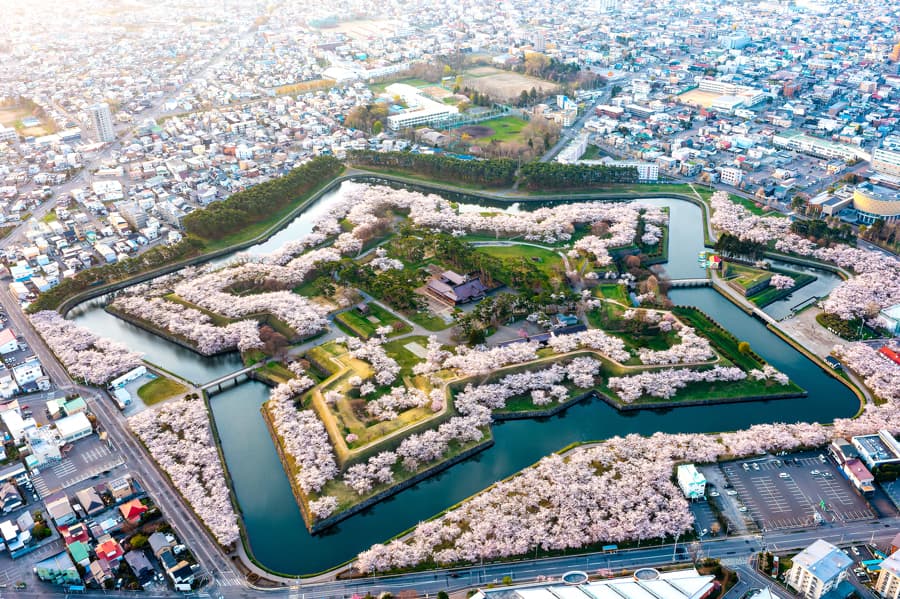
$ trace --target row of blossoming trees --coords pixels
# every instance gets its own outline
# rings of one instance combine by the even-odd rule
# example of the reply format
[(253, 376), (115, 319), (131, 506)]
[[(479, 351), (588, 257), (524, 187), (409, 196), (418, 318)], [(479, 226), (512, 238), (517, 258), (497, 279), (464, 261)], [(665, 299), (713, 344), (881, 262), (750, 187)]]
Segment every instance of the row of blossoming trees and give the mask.
[[(880, 309), (900, 302), (900, 260), (894, 257), (841, 243), (822, 247), (792, 232), (789, 219), (753, 215), (743, 207), (731, 202), (726, 192), (716, 192), (711, 199), (712, 214), (711, 223), (716, 229), (744, 241), (773, 245), (777, 251), (830, 263), (849, 271), (854, 274), (835, 288), (823, 304), (824, 311), (846, 320), (858, 318), (869, 319), (874, 318), (873, 308)], [(838, 345), (833, 350), (847, 367), (861, 375), (866, 385), (879, 397), (890, 400), (900, 400), (900, 366), (861, 342)], [(773, 274), (773, 286), (786, 285), (785, 281), (776, 279)]]
[[(319, 272), (321, 266), (339, 261), (341, 256), (356, 256), (373, 231), (384, 225), (382, 216), (390, 210), (408, 213), (410, 221), (419, 227), (460, 235), (471, 233), (492, 234), (499, 238), (522, 236), (525, 240), (551, 243), (570, 240), (577, 224), (609, 223), (609, 233), (601, 238), (591, 234), (579, 240), (572, 250), (573, 254), (584, 253), (602, 266), (611, 263), (610, 250), (634, 243), (640, 219), (645, 223), (642, 243), (658, 243), (667, 215), (657, 207), (618, 203), (572, 203), (519, 214), (460, 212), (447, 200), (439, 196), (384, 187), (347, 183), (341, 200), (334, 203), (306, 236), (286, 244), (273, 254), (261, 257), (243, 256), (226, 268), (186, 269), (178, 274), (160, 278), (151, 284), (136, 286), (112, 302), (114, 313), (123, 314), (186, 341), (201, 353), (208, 354), (235, 349), (251, 349), (261, 344), (252, 327), (252, 318), (262, 314), (274, 315), (300, 337), (312, 336), (327, 328), (326, 309), (304, 297), (289, 291)], [(379, 254), (373, 261), (381, 270), (403, 266)], [(232, 322), (226, 326), (215, 326), (207, 312), (224, 317)], [(253, 294), (236, 294), (235, 289), (253, 289)], [(353, 230), (345, 231), (341, 222), (349, 222)], [(180, 302), (167, 300), (172, 293)]]

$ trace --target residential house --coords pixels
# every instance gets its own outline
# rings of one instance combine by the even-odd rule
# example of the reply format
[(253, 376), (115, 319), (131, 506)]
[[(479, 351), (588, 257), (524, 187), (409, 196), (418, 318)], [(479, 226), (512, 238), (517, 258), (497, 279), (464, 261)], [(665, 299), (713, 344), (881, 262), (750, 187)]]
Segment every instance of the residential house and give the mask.
[(59, 526), (58, 530), (64, 541), (67, 546), (77, 541), (87, 543), (90, 539), (89, 533), (86, 525), (81, 522), (77, 522), (68, 526)]
[(114, 565), (118, 565), (124, 555), (124, 551), (119, 542), (107, 534), (99, 538), (95, 547), (95, 552), (99, 559), (103, 559)]
[(36, 563), (33, 569), (38, 578), (43, 581), (61, 585), (78, 584), (82, 582), (76, 567), (67, 553), (64, 551), (60, 553)]
[(133, 524), (140, 522), (141, 516), (149, 509), (143, 505), (139, 499), (133, 499), (119, 506), (119, 510), (125, 520)]
[(18, 342), (15, 334), (10, 328), (5, 328), (0, 331), (0, 354), (5, 355), (14, 352), (18, 349)]
[(126, 476), (111, 481), (106, 485), (113, 498), (117, 503), (131, 496), (134, 492), (132, 488), (130, 478)]
[(114, 580), (112, 565), (105, 559), (100, 558), (90, 562), (86, 575), (86, 582), (95, 584), (100, 587), (103, 587), (107, 581)]
[(15, 486), (8, 482), (0, 484), (0, 512), (7, 513), (22, 506), (23, 504), (22, 498)]
[(153, 580), (155, 574), (155, 570), (143, 551), (137, 550), (132, 550), (124, 554), (124, 560), (129, 566), (141, 585), (146, 588)]
[(76, 498), (83, 509), (88, 516), (94, 516), (104, 511), (105, 506), (100, 496), (93, 487), (76, 492)]
[(184, 560), (177, 557), (174, 551), (174, 545), (165, 536), (158, 532), (151, 534), (148, 540), (152, 551), (162, 565), (166, 573), (175, 585), (184, 584), (191, 584), (194, 580), (194, 568)]
[(86, 568), (90, 563), (91, 560), (90, 555), (90, 547), (85, 542), (79, 541), (75, 541), (68, 545), (67, 549), (74, 563)]
[(63, 496), (58, 499), (46, 503), (46, 507), (49, 514), (52, 519), (57, 526), (71, 524), (76, 521), (76, 516), (67, 497)]

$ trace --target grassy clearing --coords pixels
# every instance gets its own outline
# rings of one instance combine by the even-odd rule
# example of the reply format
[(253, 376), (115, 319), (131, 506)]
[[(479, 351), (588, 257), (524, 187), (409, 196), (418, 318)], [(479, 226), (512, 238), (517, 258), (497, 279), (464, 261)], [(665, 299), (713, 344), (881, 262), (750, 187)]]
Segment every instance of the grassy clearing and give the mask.
[(404, 314), (408, 319), (429, 331), (435, 332), (444, 330), (453, 326), (455, 321), (448, 323), (442, 318), (427, 309), (426, 310), (413, 312)]
[(385, 343), (383, 346), (388, 356), (392, 357), (398, 364), (401, 368), (401, 376), (411, 376), (413, 366), (423, 360), (408, 350), (405, 346), (411, 343), (417, 343), (425, 349), (428, 344), (428, 338), (424, 336), (409, 336), (403, 338)]
[(545, 249), (532, 246), (515, 244), (506, 246), (478, 246), (476, 251), (502, 259), (513, 258), (523, 258), (535, 264), (539, 270), (552, 279), (564, 276), (564, 266), (562, 258), (555, 252)]
[(140, 387), (137, 392), (142, 401), (147, 405), (153, 405), (173, 397), (186, 393), (189, 389), (179, 382), (169, 378), (160, 376)]
[(773, 273), (770, 271), (756, 268), (727, 261), (723, 274), (726, 280), (730, 282), (738, 285), (746, 291), (747, 290), (771, 278)]
[(375, 335), (377, 328), (384, 326), (392, 326), (395, 330), (389, 334), (389, 338), (410, 331), (410, 326), (390, 312), (373, 303), (368, 303), (369, 315), (362, 315), (355, 307), (335, 315), (335, 321), (342, 329), (366, 340)]
[(387, 81), (370, 84), (369, 87), (375, 95), (385, 93), (386, 87), (394, 83), (406, 84), (414, 87), (421, 88), (440, 85), (440, 83), (433, 83), (417, 78), (405, 78), (394, 81)]
[(525, 120), (515, 116), (506, 116), (488, 120), (477, 123), (477, 126), (483, 126), (490, 127), (493, 131), (492, 135), (474, 140), (474, 143), (481, 145), (488, 144), (493, 140), (505, 142), (519, 139), (523, 130), (527, 124)]
[(597, 160), (608, 155), (597, 145), (589, 144), (585, 152), (580, 159), (585, 160)]

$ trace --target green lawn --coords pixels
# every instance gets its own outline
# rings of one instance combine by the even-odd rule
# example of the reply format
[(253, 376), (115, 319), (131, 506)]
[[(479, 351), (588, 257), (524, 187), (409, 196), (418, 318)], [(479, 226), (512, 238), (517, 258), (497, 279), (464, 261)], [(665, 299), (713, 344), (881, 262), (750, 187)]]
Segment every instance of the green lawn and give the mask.
[(432, 313), (426, 309), (421, 312), (412, 312), (403, 314), (411, 321), (421, 326), (427, 330), (436, 332), (441, 331), (453, 326), (455, 320), (449, 323), (445, 322), (443, 318)]
[[(339, 327), (348, 332), (364, 339), (368, 339), (375, 335), (377, 328), (383, 326), (394, 326), (394, 331), (388, 336), (395, 336), (409, 331), (411, 327), (390, 312), (373, 303), (368, 303), (369, 311), (369, 316), (361, 314), (355, 307), (335, 315), (335, 321)], [(377, 322), (372, 322), (373, 318)]]
[(596, 160), (608, 155), (602, 151), (599, 146), (593, 144), (589, 144), (585, 152), (580, 159), (587, 160)]
[(425, 360), (418, 357), (406, 348), (405, 346), (411, 343), (417, 343), (424, 348), (427, 348), (428, 342), (428, 338), (424, 336), (408, 336), (396, 340), (387, 342), (383, 346), (387, 355), (396, 360), (401, 369), (401, 376), (407, 376), (411, 375), (413, 366)]
[(370, 84), (369, 87), (373, 93), (377, 95), (385, 92), (386, 87), (394, 83), (400, 83), (410, 85), (414, 87), (421, 88), (441, 85), (438, 83), (434, 83), (416, 78), (405, 78), (394, 81), (385, 81), (383, 82)]
[(515, 116), (506, 116), (483, 121), (476, 124), (476, 126), (483, 126), (490, 127), (494, 133), (486, 137), (473, 140), (478, 144), (487, 144), (494, 140), (504, 142), (517, 139), (527, 124), (525, 120)]
[(771, 216), (787, 218), (787, 216), (776, 210), (769, 209), (763, 204), (758, 203), (754, 201), (735, 194), (729, 194), (729, 199), (733, 202), (745, 207), (748, 211), (755, 215), (762, 216)]
[(769, 278), (773, 275), (771, 271), (756, 268), (731, 262), (726, 262), (723, 274), (725, 279), (740, 286), (745, 290), (759, 284), (764, 280)]
[(753, 303), (762, 308), (782, 298), (787, 296), (806, 285), (816, 280), (815, 276), (803, 273), (797, 273), (785, 271), (778, 271), (794, 278), (795, 284), (793, 288), (781, 290), (771, 286), (749, 298)]
[(715, 350), (739, 367), (747, 371), (763, 367), (766, 363), (752, 351), (752, 346), (749, 353), (743, 354), (738, 350), (739, 340), (697, 308), (682, 306), (677, 306), (672, 309), (673, 314), (687, 324), (695, 329), (699, 335), (708, 338)]
[(562, 258), (556, 252), (537, 247), (516, 244), (505, 246), (477, 246), (476, 251), (501, 259), (514, 258), (524, 258), (537, 265), (539, 270), (551, 278), (564, 276), (564, 266)]
[(147, 405), (152, 405), (187, 392), (189, 390), (184, 385), (170, 378), (160, 376), (155, 379), (145, 384), (139, 388), (137, 392), (142, 401)]

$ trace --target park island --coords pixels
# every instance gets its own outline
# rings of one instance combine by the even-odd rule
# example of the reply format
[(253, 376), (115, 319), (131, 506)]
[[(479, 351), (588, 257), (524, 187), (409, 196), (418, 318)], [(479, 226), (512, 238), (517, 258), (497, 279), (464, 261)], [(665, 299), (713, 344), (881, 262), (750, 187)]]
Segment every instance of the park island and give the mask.
[[(790, 234), (787, 218), (755, 215), (723, 194), (677, 185), (644, 195), (573, 193), (499, 195), (374, 172), (359, 171), (308, 187), (307, 202), (272, 229), (273, 239), (240, 253), (109, 286), (114, 291), (74, 307), (68, 321), (55, 312), (37, 310), (31, 320), (73, 375), (98, 385), (144, 363), (158, 376), (139, 392), (144, 409), (125, 409), (130, 427), (223, 548), (243, 547), (259, 567), (291, 575), (332, 568), (358, 553), (349, 570), (360, 573), (597, 547), (601, 543), (678, 538), (693, 519), (672, 477), (677, 463), (710, 462), (768, 451), (822, 446), (835, 435), (882, 426), (895, 416), (886, 406), (831, 428), (808, 422), (852, 416), (860, 404), (849, 387), (774, 334), (768, 304), (796, 305), (790, 295), (825, 280), (836, 299), (860, 280), (788, 262), (806, 256), (824, 267), (836, 254), (818, 256), (812, 243), (776, 248)], [(242, 227), (200, 214), (193, 243), (215, 248), (216, 226), (232, 235)], [(305, 549), (301, 557), (284, 552), (287, 537)], [(585, 513), (584, 519), (560, 519), (563, 509)], [(433, 489), (426, 504), (414, 499), (421, 489)], [(234, 220), (228, 200), (218, 211)]]

